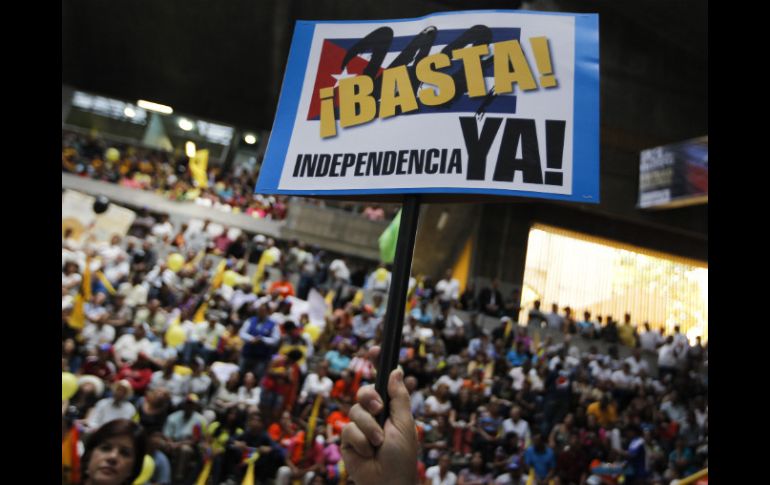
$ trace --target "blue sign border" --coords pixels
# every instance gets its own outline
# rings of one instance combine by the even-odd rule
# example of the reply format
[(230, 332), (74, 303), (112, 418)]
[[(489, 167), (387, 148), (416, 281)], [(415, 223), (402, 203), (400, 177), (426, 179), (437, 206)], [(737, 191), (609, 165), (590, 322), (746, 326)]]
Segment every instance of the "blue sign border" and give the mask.
[[(297, 21), (295, 27), (273, 128), (267, 147), (255, 193), (309, 196), (335, 196), (424, 193), (429, 194), (470, 194), (523, 197), (590, 203), (599, 203), (599, 47), (598, 14), (585, 14), (508, 10), (479, 10), (456, 12), (442, 12), (421, 17), (404, 19), (349, 21)], [(518, 13), (516, 14), (569, 16), (575, 19), (575, 52), (574, 109), (572, 195), (567, 195), (530, 191), (495, 189), (447, 187), (372, 189), (313, 190), (285, 190), (278, 187), (295, 120), (307, 67), (313, 35), (317, 24), (350, 24), (407, 22), (445, 15), (492, 13)]]

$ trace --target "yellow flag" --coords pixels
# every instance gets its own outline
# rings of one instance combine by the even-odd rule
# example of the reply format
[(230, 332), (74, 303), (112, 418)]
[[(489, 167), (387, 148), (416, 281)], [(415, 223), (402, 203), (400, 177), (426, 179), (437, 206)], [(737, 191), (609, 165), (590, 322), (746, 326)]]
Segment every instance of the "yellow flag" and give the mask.
[(83, 329), (85, 323), (84, 302), (83, 297), (79, 292), (74, 298), (73, 310), (67, 321), (68, 325), (74, 329), (79, 330)]
[(82, 278), (81, 288), (80, 292), (81, 292), (85, 301), (90, 301), (92, 294), (91, 272), (90, 265), (91, 260), (90, 257), (86, 257), (85, 267)]
[(196, 481), (196, 485), (205, 485), (209, 477), (211, 471), (212, 465), (212, 460), (208, 456), (205, 460), (203, 468)]
[(208, 307), (208, 303), (204, 301), (204, 303), (200, 305), (193, 318), (193, 323), (198, 323), (205, 322), (205, 315)]
[(352, 302), (353, 307), (357, 307), (361, 305), (364, 299), (364, 293), (362, 290), (358, 290), (356, 293)]
[(307, 427), (303, 452), (303, 457), (307, 452), (314, 442), (316, 425), (318, 416), (320, 411), (320, 407), (323, 401), (323, 397), (321, 394), (317, 394), (314, 403), (308, 422)]
[(254, 469), (255, 462), (259, 459), (260, 456), (258, 452), (255, 451), (252, 455), (247, 458), (247, 469), (242, 482), (241, 485), (254, 485), (255, 474)]
[(91, 299), (91, 282), (90, 257), (86, 257), (85, 268), (83, 272), (80, 289), (74, 298), (73, 308), (72, 312), (67, 321), (68, 325), (74, 329), (79, 330), (83, 329), (85, 325), (85, 316), (84, 307), (85, 303)]
[(207, 168), (209, 153), (208, 149), (197, 150), (194, 157), (189, 160), (189, 167), (194, 180), (197, 182), (199, 187), (204, 188), (208, 188)]
[(225, 270), (226, 272), (226, 260), (222, 259), (217, 267), (214, 275), (212, 278), (211, 289), (214, 290), (218, 289), (221, 285), (223, 281)]

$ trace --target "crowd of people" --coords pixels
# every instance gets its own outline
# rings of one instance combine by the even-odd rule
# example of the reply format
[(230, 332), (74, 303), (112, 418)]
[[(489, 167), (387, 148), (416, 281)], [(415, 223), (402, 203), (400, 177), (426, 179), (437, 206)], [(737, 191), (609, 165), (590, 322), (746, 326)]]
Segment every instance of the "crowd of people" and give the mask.
[[(121, 143), (110, 143), (98, 136), (84, 136), (72, 131), (63, 131), (62, 144), (62, 171), (127, 187), (155, 192), (175, 201), (188, 202), (228, 212), (245, 214), (259, 219), (284, 220), (287, 214), (289, 197), (254, 194), (248, 189), (256, 186), (258, 171), (240, 165), (231, 171), (223, 171), (219, 166), (212, 166), (208, 171), (209, 181), (205, 188), (196, 183), (189, 169), (189, 158), (185, 155), (175, 155), (169, 152)], [(364, 204), (357, 202), (331, 202), (314, 199), (302, 199), (309, 203), (333, 206), (351, 212), (357, 213), (372, 221), (391, 220), (398, 210), (397, 204)]]
[[(229, 237), (227, 230), (207, 222), (175, 228), (166, 217), (140, 214), (127, 237), (114, 236), (108, 243), (66, 233), (62, 239), (62, 371), (76, 375), (78, 390), (62, 403), (64, 483), (96, 483), (103, 442), (133, 444), (134, 460), (105, 465), (108, 473), (140, 474), (143, 454), (151, 455), (155, 469), (146, 484), (240, 483), (253, 477), (254, 483), (352, 483), (341, 454), (340, 438), (361, 387), (374, 382), (377, 361), (371, 355), (380, 340), (390, 275), (386, 266), (356, 269), (347, 261), (294, 241), (283, 245), (261, 235)], [(631, 315), (620, 325), (571, 318), (571, 311), (543, 313), (537, 305), (526, 313), (500, 296), (495, 287), (462, 293), (450, 271), (438, 282), (412, 277), (399, 361), (416, 426), (418, 458), (416, 475), (420, 484), (525, 484), (531, 470), (535, 483), (612, 483), (665, 484), (708, 466), (707, 347), (691, 344), (678, 330), (664, 338), (658, 331), (630, 332)], [(313, 299), (322, 300), (327, 313), (320, 323), (292, 310)], [(499, 324), (488, 332), (473, 319), (461, 319), (456, 309), (499, 317)], [(564, 330), (563, 342), (539, 338), (542, 325)], [(620, 344), (634, 348), (631, 356), (622, 360), (617, 351)], [(596, 350), (595, 338), (612, 344), (605, 355)], [(578, 339), (589, 343), (587, 352), (578, 350)], [(168, 255), (179, 255), (184, 261), (174, 262)]]

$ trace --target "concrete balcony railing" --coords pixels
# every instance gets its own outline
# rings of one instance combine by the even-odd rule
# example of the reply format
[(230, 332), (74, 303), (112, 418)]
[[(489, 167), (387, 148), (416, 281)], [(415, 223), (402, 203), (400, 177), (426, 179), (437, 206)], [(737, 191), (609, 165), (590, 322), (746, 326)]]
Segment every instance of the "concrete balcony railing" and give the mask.
[(74, 190), (92, 195), (104, 195), (117, 204), (133, 209), (147, 208), (151, 211), (169, 214), (170, 221), (177, 227), (190, 219), (207, 220), (251, 233), (257, 233), (282, 240), (297, 239), (308, 245), (315, 245), (326, 250), (375, 261), (379, 258), (378, 238), (387, 226), (389, 221), (371, 221), (358, 214), (351, 213), (341, 209), (317, 206), (300, 200), (290, 200), (287, 217), (283, 222), (256, 218), (243, 214), (237, 214), (199, 205), (192, 202), (178, 202), (169, 200), (153, 192), (134, 189), (110, 183), (62, 173), (62, 188)]

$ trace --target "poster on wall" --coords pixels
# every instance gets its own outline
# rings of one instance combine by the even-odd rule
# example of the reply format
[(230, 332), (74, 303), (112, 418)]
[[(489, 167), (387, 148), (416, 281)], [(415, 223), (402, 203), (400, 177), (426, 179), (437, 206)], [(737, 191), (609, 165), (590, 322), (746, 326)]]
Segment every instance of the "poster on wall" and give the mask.
[(415, 19), (364, 21), (300, 21), (296, 24), (275, 121), (255, 192), (317, 196), (364, 196), (372, 194), (469, 194), (532, 197), (591, 203), (599, 203), (599, 41), (598, 15), (515, 11), (447, 12)]
[(642, 151), (640, 157), (639, 195), (637, 207), (645, 209), (663, 209), (708, 203), (708, 136), (706, 136), (678, 143), (654, 148)]

